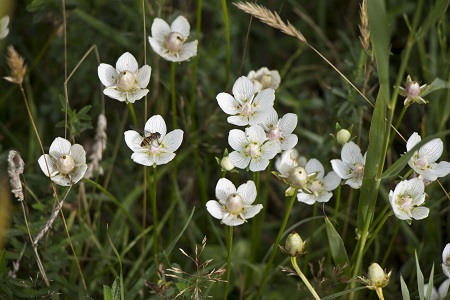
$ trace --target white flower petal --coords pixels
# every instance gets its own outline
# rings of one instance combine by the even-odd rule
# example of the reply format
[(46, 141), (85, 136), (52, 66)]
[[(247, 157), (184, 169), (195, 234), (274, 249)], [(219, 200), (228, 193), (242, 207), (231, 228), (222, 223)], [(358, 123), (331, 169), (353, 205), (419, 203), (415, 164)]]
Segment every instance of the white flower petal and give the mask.
[(429, 163), (435, 162), (442, 155), (443, 149), (443, 141), (438, 138), (436, 138), (427, 143), (421, 147), (420, 146), (419, 153), (419, 157), (422, 158), (426, 158)]
[(442, 300), (443, 300), (448, 293), (449, 288), (450, 284), (450, 279), (446, 279), (439, 287), (438, 292)]
[(351, 177), (350, 170), (350, 169), (342, 160), (338, 159), (333, 159), (332, 161), (331, 159), (331, 164), (334, 171), (339, 177), (343, 179), (347, 179)]
[(275, 92), (273, 89), (269, 88), (263, 90), (257, 94), (253, 102), (257, 107), (259, 110), (269, 112), (269, 110), (274, 107), (273, 106), (275, 98)]
[(323, 178), (325, 173), (323, 165), (317, 159), (311, 158), (307, 163), (305, 167), (307, 174), (311, 174), (312, 173), (317, 172), (317, 179), (319, 179), (319, 180)]
[(138, 70), (138, 65), (137, 61), (134, 56), (130, 53), (126, 52), (120, 56), (116, 64), (116, 71), (120, 73), (124, 71), (128, 71), (132, 73), (136, 73)]
[(230, 195), (237, 192), (236, 188), (233, 183), (229, 180), (225, 178), (220, 178), (216, 186), (215, 193), (216, 197), (219, 201), (221, 204), (225, 204), (226, 200), (228, 197)]
[(118, 100), (122, 102), (126, 101), (127, 98), (126, 93), (123, 93), (119, 91), (115, 88), (111, 88), (107, 87), (109, 88), (105, 88), (103, 92), (106, 96), (110, 97), (110, 98)]
[(218, 202), (214, 200), (211, 200), (206, 203), (206, 207), (208, 211), (214, 218), (219, 219), (223, 219), (223, 218), (226, 213), (226, 212), (223, 206)]
[(421, 141), (421, 137), (417, 134), (419, 133), (414, 132), (408, 140), (406, 145), (407, 151), (409, 151), (417, 144)]
[(297, 200), (300, 202), (302, 202), (309, 205), (313, 205), (316, 201), (314, 195), (308, 194), (301, 191), (297, 194)]
[(342, 149), (341, 154), (342, 161), (348, 164), (352, 165), (356, 163), (361, 163), (363, 159), (362, 156), (361, 151), (359, 146), (354, 143), (354, 142), (350, 141), (344, 145)]
[[(450, 266), (450, 243), (448, 243), (444, 248), (443, 252), (442, 253), (442, 259), (443, 263), (449, 266)], [(449, 275), (448, 277), (450, 277)]]
[(49, 150), (49, 155), (54, 158), (57, 159), (61, 157), (70, 153), (71, 147), (71, 143), (67, 140), (63, 138), (59, 137), (57, 137), (52, 143)]
[(153, 38), (158, 40), (162, 42), (164, 41), (166, 36), (171, 32), (171, 29), (169, 25), (163, 20), (159, 18), (155, 18), (152, 24), (151, 30), (152, 36)]
[(115, 86), (119, 75), (114, 67), (108, 64), (102, 63), (101, 63), (98, 68), (98, 75), (101, 82), (105, 87), (108, 87)]
[(297, 126), (298, 118), (299, 117), (295, 114), (291, 113), (286, 113), (281, 119), (279, 123), (279, 129), (285, 133), (292, 133)]
[(145, 131), (147, 131), (151, 133), (160, 133), (161, 135), (162, 140), (167, 133), (167, 129), (166, 124), (164, 120), (161, 115), (155, 115), (150, 118), (149, 118), (144, 127)]
[(262, 127), (258, 125), (254, 125), (245, 129), (245, 134), (246, 132), (247, 138), (249, 143), (254, 143), (261, 144), (268, 139)]
[(145, 89), (148, 86), (151, 75), (151, 67), (147, 65), (145, 65), (141, 67), (136, 74), (136, 79), (137, 83), (141, 89)]
[(73, 157), (76, 164), (86, 164), (86, 152), (82, 146), (78, 144), (75, 144), (71, 146), (70, 154)]
[(74, 172), (70, 174), (70, 177), (73, 183), (74, 184), (75, 184), (83, 178), (87, 170), (87, 166), (88, 165), (84, 164)]
[(251, 160), (251, 158), (250, 157), (245, 155), (240, 152), (236, 151), (234, 151), (229, 154), (229, 157), (232, 164), (238, 168), (243, 169), (245, 169), (249, 164)]
[(442, 269), (445, 275), (450, 278), (450, 265), (442, 264)]
[(127, 98), (128, 102), (133, 103), (137, 100), (139, 100), (145, 96), (150, 91), (147, 89), (140, 89), (127, 93)]
[(317, 198), (316, 196), (316, 202), (323, 203), (328, 202), (331, 198), (333, 194), (330, 192), (322, 191), (318, 196)]
[[(46, 176), (51, 177), (56, 176), (59, 172), (56, 165), (54, 160), (48, 154), (44, 154), (38, 159), (38, 163), (41, 169)], [(48, 171), (47, 169), (47, 165), (48, 163)]]
[(141, 151), (142, 147), (140, 146), (144, 138), (137, 132), (132, 130), (129, 130), (124, 133), (125, 141), (127, 145), (133, 152), (137, 152)]
[(263, 206), (262, 204), (257, 204), (257, 205), (245, 207), (245, 209), (243, 213), (242, 214), (243, 216), (246, 220), (251, 218), (258, 214), (261, 210), (262, 210)]
[(436, 177), (444, 177), (450, 174), (450, 163), (445, 161), (441, 161), (441, 162), (437, 164), (435, 163), (431, 165), (431, 174)]
[(268, 160), (269, 160), (274, 158), (280, 151), (280, 147), (278, 143), (274, 141), (266, 141), (261, 147), (261, 152), (262, 150), (261, 157)]
[(238, 111), (237, 106), (239, 104), (230, 94), (222, 92), (218, 94), (216, 98), (219, 106), (226, 114), (233, 115), (239, 113), (239, 109)]
[(232, 149), (239, 151), (243, 150), (247, 146), (248, 142), (246, 134), (242, 131), (237, 129), (231, 129), (229, 133), (228, 138), (228, 142)]
[(155, 38), (149, 36), (148, 39), (151, 46), (154, 52), (156, 52), (158, 55), (163, 56), (163, 54), (164, 54), (162, 41), (160, 41)]
[(238, 126), (245, 126), (249, 124), (249, 118), (246, 116), (236, 115), (238, 116), (231, 116), (227, 118), (228, 123)]
[(184, 133), (183, 130), (177, 129), (175, 129), (167, 134), (163, 139), (162, 142), (163, 147), (166, 152), (173, 152), (177, 150), (180, 146), (182, 142)]
[(245, 221), (231, 214), (230, 214), (223, 219), (222, 218), (222, 223), (229, 226), (237, 226), (242, 224), (246, 222)]
[(425, 218), (428, 217), (430, 209), (426, 207), (416, 207), (411, 211), (412, 217), (413, 218), (417, 220), (420, 220)]
[(132, 160), (137, 163), (142, 165), (149, 166), (153, 166), (155, 163), (155, 156), (153, 155), (151, 155), (147, 152), (134, 152), (131, 156)]
[(288, 150), (293, 148), (297, 145), (298, 141), (298, 139), (297, 135), (293, 134), (287, 134), (289, 135), (285, 135), (283, 140), (282, 140), (280, 145), (282, 151)]
[(250, 171), (255, 172), (262, 171), (266, 169), (269, 163), (269, 161), (270, 160), (260, 157), (256, 159), (251, 159), (249, 167)]
[(278, 115), (275, 109), (274, 110), (273, 107), (270, 109), (269, 110), (269, 114), (268, 112), (267, 117), (262, 123), (261, 121), (261, 125), (266, 132), (267, 130), (267, 132), (271, 130), (271, 128), (277, 127), (278, 123)]
[(246, 77), (242, 76), (238, 78), (234, 84), (232, 89), (234, 97), (239, 101), (242, 102), (253, 99), (254, 95), (254, 90), (252, 82)]
[(242, 198), (244, 204), (246, 205), (250, 205), (255, 201), (257, 194), (257, 192), (256, 187), (254, 182), (249, 180), (247, 183), (243, 184), (238, 187), (237, 192)]
[(341, 182), (341, 178), (333, 171), (330, 171), (325, 177), (323, 181), (324, 187), (325, 190), (330, 191), (334, 190), (335, 189), (339, 186)]
[(172, 160), (173, 160), (176, 155), (175, 153), (160, 153), (155, 155), (155, 164), (157, 165), (161, 165), (166, 164)]
[(351, 178), (347, 180), (346, 181), (345, 183), (354, 189), (359, 189), (361, 187), (362, 183), (362, 178)]
[(188, 37), (190, 33), (190, 25), (186, 18), (182, 16), (179, 16), (172, 22), (171, 27), (171, 31), (173, 32), (177, 32), (184, 36), (184, 37)]
[(189, 42), (184, 44), (183, 50), (178, 59), (174, 60), (179, 62), (188, 60), (192, 57), (197, 55), (198, 40), (194, 40), (196, 41)]
[(72, 181), (70, 180), (68, 176), (63, 176), (59, 174), (51, 178), (51, 180), (57, 184), (61, 186), (70, 186), (72, 185)]

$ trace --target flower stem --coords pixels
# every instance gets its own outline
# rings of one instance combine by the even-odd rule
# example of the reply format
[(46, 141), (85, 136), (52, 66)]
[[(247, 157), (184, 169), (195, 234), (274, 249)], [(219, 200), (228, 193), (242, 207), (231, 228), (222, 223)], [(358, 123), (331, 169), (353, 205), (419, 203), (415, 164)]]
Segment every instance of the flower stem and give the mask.
[(154, 255), (156, 256), (158, 252), (158, 239), (159, 235), (158, 230), (158, 215), (156, 201), (156, 191), (157, 173), (157, 169), (155, 165), (153, 168), (153, 177), (151, 195), (151, 200), (153, 216), (153, 227), (154, 235), (153, 233), (154, 241)]
[(224, 300), (227, 300), (228, 298), (228, 294), (230, 282), (231, 266), (232, 243), (233, 241), (233, 226), (229, 226), (228, 237), (228, 251), (227, 262), (226, 273), (227, 271), (226, 280), (226, 286), (224, 296)]
[(291, 257), (291, 262), (295, 270), (300, 277), (311, 293), (316, 300), (320, 300), (320, 298), (305, 276), (300, 269), (297, 264), (296, 257)]
[(281, 226), (273, 246), (271, 254), (265, 268), (262, 279), (261, 280), (258, 292), (256, 299), (260, 299), (262, 295), (263, 289), (273, 262), (281, 237), (287, 224), (287, 222), (289, 218), (290, 212), (296, 199), (297, 194), (299, 189), (295, 189), (288, 206)]
[(175, 79), (175, 62), (172, 62), (171, 65), (171, 77), (170, 75), (171, 83), (171, 97), (172, 113), (172, 117), (173, 127), (174, 129), (178, 128), (177, 123), (177, 115), (176, 98)]
[(226, 43), (226, 77), (225, 86), (227, 87), (229, 82), (229, 78), (230, 60), (230, 34), (228, 17), (226, 0), (222, 0), (222, 7), (224, 18), (225, 27)]
[(131, 116), (133, 120), (134, 125), (136, 128), (140, 128), (139, 127), (137, 120), (136, 114), (133, 106), (131, 102), (130, 104), (128, 101), (128, 105), (130, 110)]

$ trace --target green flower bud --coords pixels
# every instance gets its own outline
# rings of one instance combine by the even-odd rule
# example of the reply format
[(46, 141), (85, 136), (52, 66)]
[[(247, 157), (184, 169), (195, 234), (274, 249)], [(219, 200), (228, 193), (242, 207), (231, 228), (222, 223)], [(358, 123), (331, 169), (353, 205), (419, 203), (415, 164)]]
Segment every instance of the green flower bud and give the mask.
[(299, 234), (295, 232), (291, 232), (288, 236), (285, 243), (284, 252), (292, 257), (295, 257), (301, 255), (305, 253), (304, 248), (305, 250), (305, 244)]
[(351, 137), (351, 133), (346, 129), (340, 129), (337, 133), (336, 138), (337, 142), (342, 145), (346, 144), (350, 139)]

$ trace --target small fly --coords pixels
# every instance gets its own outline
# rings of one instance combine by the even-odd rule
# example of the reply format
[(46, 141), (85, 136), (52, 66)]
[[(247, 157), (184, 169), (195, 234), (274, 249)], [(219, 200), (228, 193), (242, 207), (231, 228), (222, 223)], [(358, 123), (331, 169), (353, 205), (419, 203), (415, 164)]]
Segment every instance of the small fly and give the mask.
[(142, 135), (144, 139), (142, 141), (140, 145), (141, 147), (145, 147), (149, 145), (152, 145), (156, 147), (160, 145), (159, 140), (161, 136), (162, 135), (158, 132), (155, 132), (153, 133), (149, 131), (140, 129), (132, 125), (129, 127), (136, 131)]

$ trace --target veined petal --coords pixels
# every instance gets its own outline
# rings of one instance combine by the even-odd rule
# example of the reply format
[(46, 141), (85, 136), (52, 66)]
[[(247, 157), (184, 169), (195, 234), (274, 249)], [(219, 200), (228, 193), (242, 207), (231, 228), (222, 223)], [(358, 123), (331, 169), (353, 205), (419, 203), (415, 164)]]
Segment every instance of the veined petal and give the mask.
[(282, 151), (288, 150), (293, 148), (297, 145), (298, 141), (298, 139), (297, 135), (293, 134), (288, 134), (286, 135), (285, 135), (283, 140), (282, 140), (280, 145)]
[(57, 137), (52, 143), (49, 150), (49, 155), (56, 159), (61, 157), (70, 153), (71, 147), (71, 143), (67, 140), (63, 138), (59, 137)]
[(87, 166), (88, 165), (84, 164), (74, 172), (70, 174), (72, 182), (75, 184), (81, 180), (84, 176), (87, 170)]
[(431, 164), (431, 172), (434, 176), (439, 177), (444, 177), (450, 174), (450, 163), (445, 161), (441, 161), (440, 163), (435, 163)]
[(263, 206), (262, 204), (258, 204), (256, 205), (245, 207), (245, 208), (244, 212), (242, 214), (245, 219), (249, 219), (253, 217), (259, 213), (262, 210)]
[(239, 113), (239, 109), (238, 111), (237, 106), (239, 104), (230, 94), (223, 92), (218, 94), (216, 98), (219, 106), (226, 114), (233, 115)]
[(262, 171), (266, 169), (269, 163), (269, 160), (265, 158), (261, 157), (257, 158), (255, 158), (251, 159), (249, 167), (250, 171), (255, 172)]
[(217, 183), (215, 191), (216, 198), (218, 199), (220, 203), (225, 204), (226, 200), (228, 197), (230, 195), (237, 192), (235, 187), (233, 183), (229, 180), (225, 178), (221, 178)]
[(349, 168), (342, 160), (338, 159), (333, 159), (332, 161), (331, 159), (331, 164), (334, 171), (341, 179), (347, 179), (351, 177), (350, 170)]
[(206, 207), (208, 211), (214, 218), (219, 219), (223, 219), (223, 218), (226, 213), (226, 212), (223, 206), (218, 202), (214, 200), (210, 200), (206, 203)]
[(231, 116), (227, 118), (228, 123), (238, 126), (244, 126), (249, 125), (249, 119), (247, 116), (237, 115), (235, 116)]
[(150, 91), (147, 89), (138, 89), (131, 92), (127, 93), (127, 98), (128, 102), (133, 103), (137, 100), (139, 100), (145, 96)]
[(278, 115), (275, 109), (272, 107), (267, 115), (267, 117), (262, 123), (261, 121), (261, 125), (265, 131), (269, 131), (272, 128), (276, 127), (278, 124)]
[(429, 163), (432, 163), (436, 161), (442, 155), (443, 149), (443, 143), (441, 139), (437, 138), (436, 138), (427, 143), (421, 147), (420, 146), (419, 153), (419, 157), (422, 158), (426, 158)]
[(262, 150), (261, 157), (268, 160), (269, 160), (274, 158), (280, 151), (280, 145), (275, 141), (266, 141), (261, 147), (261, 152)]
[(239, 151), (243, 150), (247, 145), (249, 142), (246, 135), (243, 131), (236, 129), (231, 129), (229, 133), (228, 138), (228, 142), (232, 149)]
[[(408, 192), (414, 199), (413, 203), (414, 205), (418, 205), (422, 204), (425, 200), (424, 188), (424, 184), (423, 181), (418, 178), (414, 178), (412, 179), (407, 181), (403, 181), (405, 182), (405, 186)], [(416, 202), (419, 201), (421, 202)]]
[(242, 198), (244, 204), (246, 205), (250, 205), (255, 201), (257, 194), (257, 192), (255, 184), (253, 181), (250, 180), (245, 183), (239, 186), (237, 190), (237, 192)]
[(417, 220), (425, 219), (429, 214), (429, 208), (425, 207), (414, 207), (411, 212), (412, 218), (416, 219)]
[(448, 293), (450, 285), (450, 278), (448, 278), (439, 286), (438, 293), (442, 300), (443, 300)]
[(351, 178), (345, 181), (347, 182), (344, 182), (354, 189), (359, 189), (361, 187), (362, 183), (362, 178)]
[(342, 149), (341, 154), (342, 161), (348, 164), (352, 165), (356, 163), (361, 163), (362, 160), (362, 156), (361, 151), (359, 146), (354, 143), (354, 142), (350, 141), (344, 145)]
[(180, 146), (182, 142), (184, 133), (183, 130), (177, 129), (175, 129), (167, 134), (163, 139), (162, 141), (162, 145), (166, 153), (167, 152), (173, 152), (177, 150)]
[(333, 194), (330, 192), (322, 191), (318, 196), (317, 198), (316, 196), (316, 202), (322, 203), (327, 202), (330, 200)]
[(115, 86), (117, 82), (118, 76), (118, 74), (115, 68), (108, 64), (102, 63), (101, 63), (98, 68), (98, 75), (101, 82), (105, 87), (108, 87)]
[(75, 144), (71, 146), (70, 154), (73, 157), (76, 164), (86, 164), (86, 152), (82, 146), (78, 144)]
[(114, 88), (112, 88), (108, 87), (104, 89), (103, 93), (107, 96), (113, 99), (115, 99), (122, 102), (126, 101), (127, 97), (126, 93), (124, 93)]
[(71, 186), (72, 184), (71, 180), (67, 177), (69, 176), (63, 176), (60, 174), (59, 174), (52, 177), (51, 178), (52, 181), (61, 186)]
[(229, 226), (237, 226), (242, 224), (246, 222), (245, 221), (231, 214), (229, 214), (229, 215), (222, 219), (222, 223)]
[(229, 157), (232, 164), (238, 168), (243, 169), (245, 169), (249, 164), (251, 160), (251, 158), (238, 151), (234, 151), (229, 154)]
[(255, 108), (255, 110), (253, 114), (249, 116), (248, 117), (248, 124), (252, 126), (254, 125), (258, 125), (262, 123), (267, 119), (269, 111), (268, 110), (264, 110), (257, 108)]
[(137, 61), (134, 56), (130, 53), (126, 52), (120, 56), (116, 64), (116, 70), (120, 73), (124, 71), (128, 71), (132, 73), (136, 73), (138, 70), (138, 65)]
[[(444, 264), (450, 266), (450, 243), (448, 243), (444, 248), (443, 252), (442, 253), (442, 260)], [(447, 276), (450, 278), (450, 275)]]
[[(52, 177), (59, 173), (59, 172), (56, 165), (54, 160), (50, 155), (46, 154), (44, 154), (38, 159), (38, 163), (41, 169), (46, 176), (51, 177)], [(48, 163), (48, 171), (47, 169), (47, 165)]]
[(292, 133), (297, 126), (298, 118), (299, 117), (295, 114), (291, 113), (288, 113), (284, 115), (279, 122), (279, 129), (285, 133)]
[(260, 109), (266, 111), (267, 111), (274, 106), (273, 105), (275, 98), (275, 92), (272, 88), (267, 88), (258, 93), (253, 101), (254, 105), (255, 105)]
[(414, 132), (408, 140), (406, 145), (407, 151), (409, 151), (417, 144), (421, 141), (421, 139), (420, 135), (417, 134), (419, 133)]
[(172, 22), (171, 27), (171, 31), (173, 32), (177, 32), (184, 36), (184, 37), (188, 37), (190, 34), (190, 25), (186, 18), (182, 16), (179, 16)]
[(196, 41), (189, 42), (184, 44), (183, 50), (179, 57), (179, 59), (175, 61), (184, 61), (188, 60), (192, 57), (197, 55), (197, 52), (198, 40), (194, 40)]
[(149, 166), (153, 166), (155, 163), (155, 155), (152, 155), (147, 152), (134, 152), (131, 156), (132, 160), (137, 163), (142, 165)]
[(297, 200), (300, 202), (302, 202), (309, 205), (313, 205), (316, 201), (314, 195), (308, 194), (301, 191), (297, 194)]
[(238, 101), (243, 102), (247, 99), (249, 101), (253, 99), (254, 95), (254, 90), (252, 82), (246, 77), (244, 76), (240, 76), (236, 81), (233, 86), (232, 91), (234, 96)]
[(147, 65), (145, 65), (141, 67), (136, 74), (136, 80), (139, 87), (143, 89), (147, 87), (148, 86), (151, 75), (151, 67)]
[(331, 191), (335, 189), (339, 186), (341, 182), (341, 178), (333, 171), (330, 171), (325, 177), (323, 181), (325, 191)]
[(245, 134), (246, 132), (247, 138), (249, 143), (256, 143), (260, 145), (265, 141), (267, 140), (267, 137), (262, 127), (258, 125), (254, 125), (245, 129)]
[(156, 52), (158, 55), (163, 56), (163, 46), (162, 41), (160, 41), (152, 37), (148, 37), (149, 43), (151, 46), (154, 52)]
[(172, 160), (173, 160), (176, 155), (175, 153), (160, 153), (155, 155), (155, 164), (157, 165), (161, 165), (166, 164)]
[(152, 132), (150, 133), (155, 133), (157, 132), (161, 134), (161, 138), (163, 139), (167, 132), (167, 129), (166, 124), (162, 116), (158, 115), (155, 115), (150, 118), (149, 118), (144, 127), (145, 131)]
[(152, 24), (151, 30), (152, 36), (152, 38), (156, 39), (162, 42), (165, 38), (171, 31), (171, 29), (167, 22), (159, 18), (155, 18)]
[(124, 133), (125, 141), (127, 145), (133, 152), (137, 152), (141, 151), (142, 147), (140, 146), (144, 138), (137, 132), (133, 130), (129, 130), (125, 132)]
[(318, 172), (317, 175), (317, 179), (321, 180), (324, 176), (324, 172), (325, 173), (323, 165), (317, 159), (311, 158), (307, 163), (305, 167), (306, 172), (309, 174), (316, 172)]

